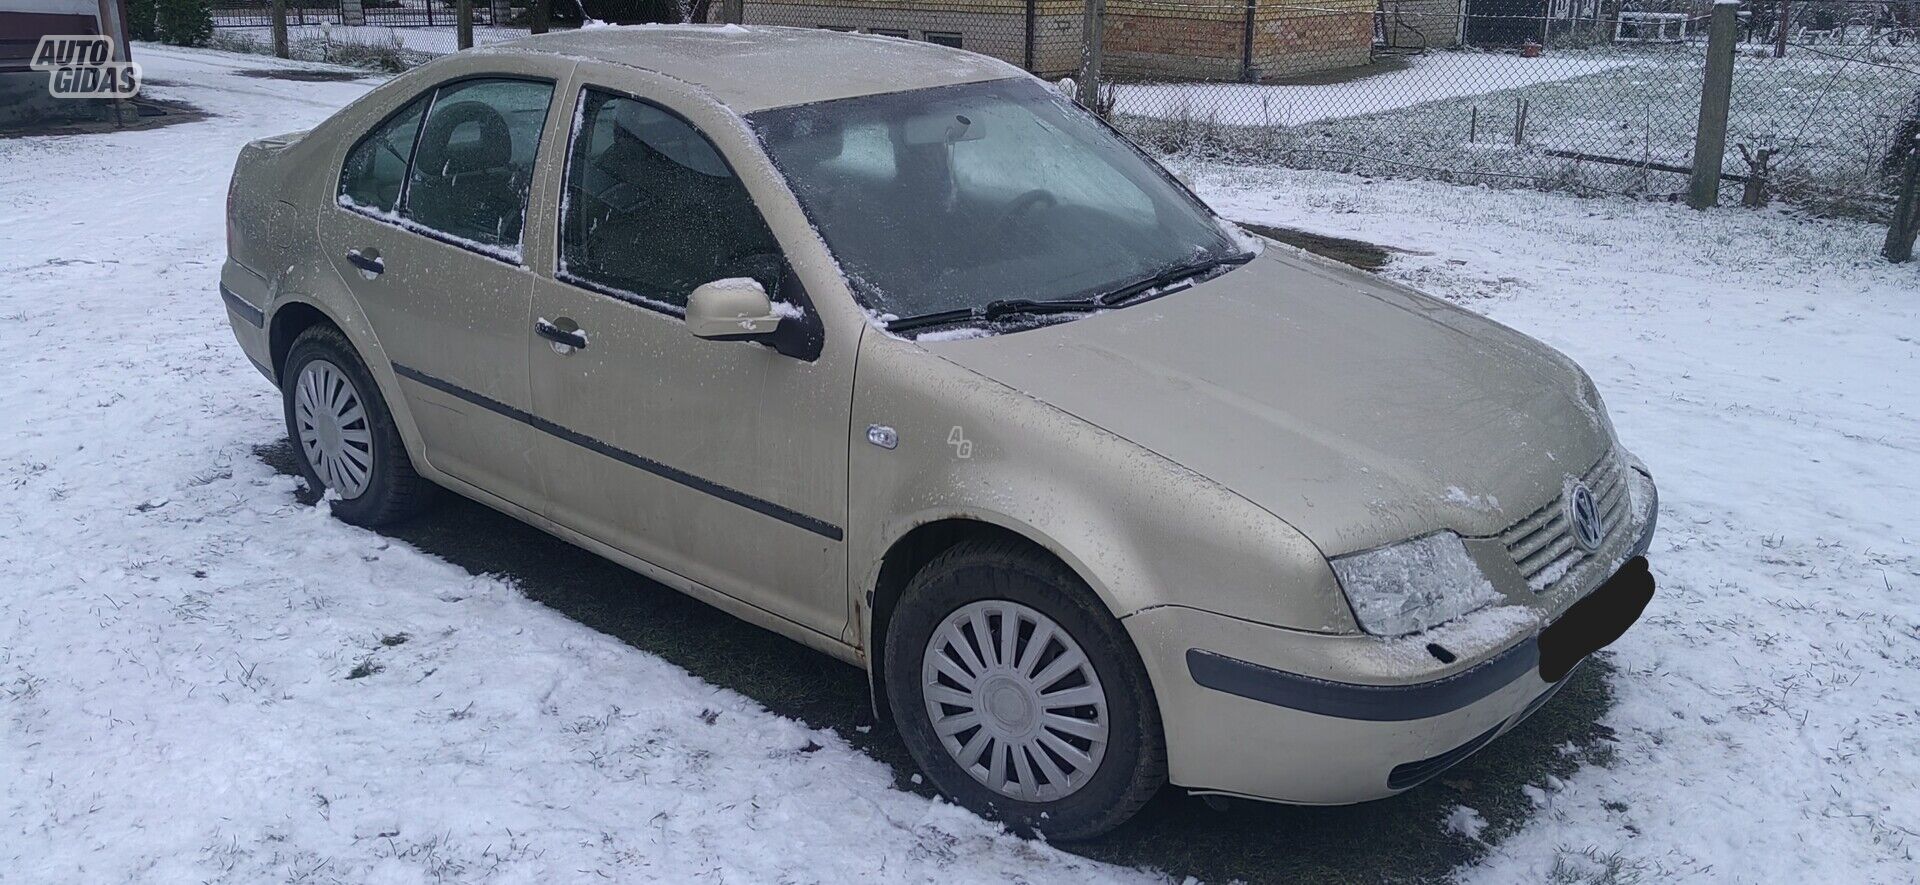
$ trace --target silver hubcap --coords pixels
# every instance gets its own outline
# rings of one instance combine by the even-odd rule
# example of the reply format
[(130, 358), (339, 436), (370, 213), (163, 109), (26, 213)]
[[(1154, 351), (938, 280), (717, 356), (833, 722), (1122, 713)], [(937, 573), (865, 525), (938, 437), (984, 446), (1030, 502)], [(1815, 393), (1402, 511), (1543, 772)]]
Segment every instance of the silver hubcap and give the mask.
[(1008, 600), (974, 602), (955, 611), (932, 633), (923, 658), (922, 683), (927, 713), (937, 736), (952, 758), (979, 782), (1005, 796), (1031, 803), (1065, 798), (1085, 785), (1098, 769), (1110, 736), (1107, 701), (1096, 671), (1078, 643), (1050, 618), (1031, 608)]
[(298, 439), (304, 455), (324, 484), (347, 499), (357, 498), (368, 488), (374, 462), (370, 425), (360, 398), (344, 372), (328, 361), (316, 360), (305, 365), (298, 379), (294, 399), (295, 422)]

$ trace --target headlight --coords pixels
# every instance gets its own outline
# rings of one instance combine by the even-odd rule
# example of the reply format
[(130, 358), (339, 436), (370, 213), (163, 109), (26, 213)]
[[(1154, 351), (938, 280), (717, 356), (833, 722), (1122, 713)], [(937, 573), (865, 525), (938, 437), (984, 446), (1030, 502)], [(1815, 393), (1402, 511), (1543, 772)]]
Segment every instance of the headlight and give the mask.
[(1423, 630), (1503, 600), (1481, 572), (1457, 534), (1443, 531), (1392, 545), (1330, 560), (1332, 567), (1347, 596), (1362, 629), (1376, 635), (1396, 636)]

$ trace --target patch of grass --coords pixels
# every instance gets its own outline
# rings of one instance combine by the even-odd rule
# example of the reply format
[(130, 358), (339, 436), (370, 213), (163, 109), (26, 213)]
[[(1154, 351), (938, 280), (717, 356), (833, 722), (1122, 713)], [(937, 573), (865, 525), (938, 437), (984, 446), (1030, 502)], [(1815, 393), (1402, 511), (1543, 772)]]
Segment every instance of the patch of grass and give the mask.
[(358, 662), (347, 674), (346, 679), (351, 680), (366, 678), (384, 671), (385, 667), (369, 657)]
[(1557, 852), (1553, 866), (1549, 869), (1547, 881), (1556, 885), (1634, 885), (1644, 880), (1641, 868), (1627, 861), (1617, 852), (1602, 852), (1595, 848), (1590, 847), (1578, 852), (1562, 849)]
[(300, 68), (287, 68), (285, 69), (257, 69), (236, 71), (236, 75), (259, 79), (275, 79), (299, 82), (346, 82), (359, 79), (365, 75), (350, 71), (315, 70)]
[[(289, 56), (296, 60), (323, 62), (387, 73), (400, 73), (431, 60), (431, 54), (408, 49), (395, 36), (385, 39), (365, 38), (349, 33), (323, 33), (318, 36), (303, 36), (289, 42)], [(208, 44), (209, 48), (238, 53), (272, 55), (271, 42), (250, 33), (218, 30)], [(341, 75), (328, 72), (304, 72), (295, 70), (283, 72), (241, 72), (246, 76), (273, 76), (285, 79), (321, 79)]]
[[(1507, 735), (1437, 779), (1398, 797), (1360, 805), (1322, 808), (1234, 802), (1223, 812), (1177, 790), (1165, 790), (1133, 820), (1102, 839), (1059, 845), (1065, 850), (1125, 866), (1144, 866), (1212, 882), (1440, 882), (1457, 866), (1480, 857), (1488, 843), (1517, 830), (1534, 809), (1520, 788), (1570, 774), (1605, 753), (1612, 733), (1595, 721), (1612, 705), (1606, 660), (1597, 657), (1575, 671), (1555, 699)], [(775, 634), (755, 627), (481, 505), (449, 494), (435, 510), (382, 532), (477, 573), (507, 576), (529, 597), (595, 629), (678, 665), (698, 677), (749, 696), (777, 714), (833, 730), (870, 756), (892, 767), (897, 788), (934, 796), (891, 728), (874, 722), (864, 673)], [(1479, 841), (1448, 830), (1446, 818), (1460, 804), (1477, 810), (1488, 823)], [(293, 447), (279, 442), (255, 449), (258, 456), (284, 473), (296, 473)]]
[(1391, 256), (1389, 249), (1364, 241), (1318, 234), (1291, 228), (1244, 222), (1235, 222), (1252, 232), (1367, 271), (1379, 271), (1385, 267)]

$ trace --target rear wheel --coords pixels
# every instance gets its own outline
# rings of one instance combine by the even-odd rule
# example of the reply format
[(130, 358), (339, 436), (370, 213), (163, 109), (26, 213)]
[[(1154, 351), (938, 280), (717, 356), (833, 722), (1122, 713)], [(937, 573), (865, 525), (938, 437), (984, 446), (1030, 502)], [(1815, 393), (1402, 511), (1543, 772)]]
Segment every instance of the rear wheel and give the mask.
[(1014, 541), (964, 542), (935, 558), (912, 579), (895, 612), (886, 647), (886, 688), (906, 746), (936, 787), (959, 803), (1021, 831), (1061, 839), (1092, 837), (1124, 822), (1165, 783), (1165, 752), (1156, 702), (1128, 635), (1067, 567), (1031, 547)]
[(435, 487), (415, 471), (379, 389), (344, 335), (331, 326), (317, 325), (301, 333), (290, 347), (282, 375), (284, 409), (289, 438), (297, 451), (303, 475), (311, 488), (331, 490), (337, 496), (331, 511), (345, 522), (372, 527), (413, 516), (431, 503)]

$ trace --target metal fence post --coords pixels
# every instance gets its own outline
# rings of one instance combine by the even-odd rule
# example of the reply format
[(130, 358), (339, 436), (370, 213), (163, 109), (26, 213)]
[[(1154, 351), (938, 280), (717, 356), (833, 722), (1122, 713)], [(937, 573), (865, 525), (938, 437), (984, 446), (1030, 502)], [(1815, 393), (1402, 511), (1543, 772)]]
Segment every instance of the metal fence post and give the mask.
[(729, 24), (744, 24), (744, 0), (722, 0), (722, 22)]
[(458, 50), (465, 50), (473, 47), (473, 18), (472, 0), (457, 0), (456, 7), (456, 41)]
[(1031, 73), (1035, 67), (1035, 49), (1037, 18), (1037, 0), (1026, 0), (1024, 12), (1024, 28), (1025, 26), (1023, 53), (1024, 69)]
[(1083, 55), (1078, 86), (1078, 100), (1084, 106), (1098, 112), (1104, 23), (1104, 0), (1086, 0), (1083, 18)]
[(284, 59), (289, 58), (289, 45), (286, 0), (272, 0), (271, 7), (271, 36), (274, 56)]
[(1253, 61), (1254, 34), (1256, 19), (1257, 0), (1246, 0), (1242, 30), (1241, 65), (1240, 80), (1245, 83), (1255, 82), (1256, 76)]
[(1704, 79), (1696, 135), (1689, 196), (1689, 204), (1698, 210), (1717, 205), (1726, 142), (1735, 50), (1737, 41), (1737, 18), (1738, 0), (1716, 0), (1712, 11), (1704, 72)]

